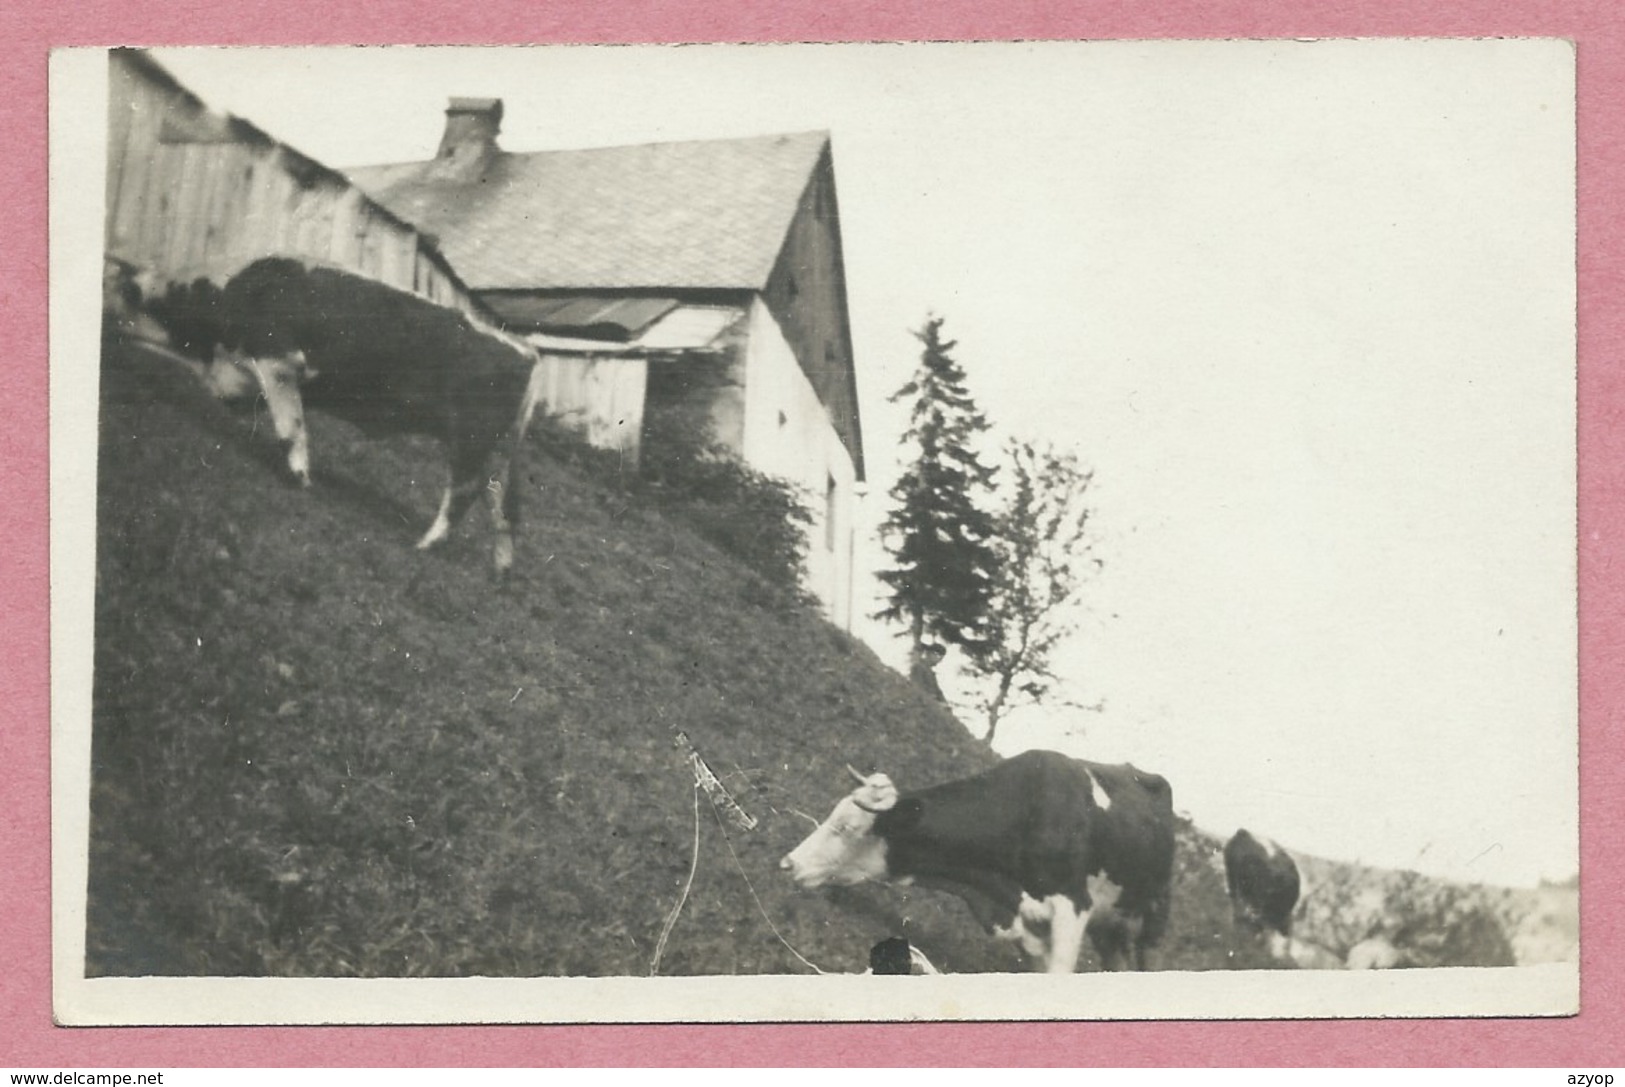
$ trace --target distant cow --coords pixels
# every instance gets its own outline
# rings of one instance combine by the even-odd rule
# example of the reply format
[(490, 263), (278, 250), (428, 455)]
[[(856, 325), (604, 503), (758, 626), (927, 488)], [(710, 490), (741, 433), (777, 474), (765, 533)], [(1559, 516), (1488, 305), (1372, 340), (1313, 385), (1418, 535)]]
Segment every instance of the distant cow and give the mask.
[(1300, 894), (1300, 875), (1296, 864), (1287, 852), (1268, 839), (1255, 836), (1245, 829), (1239, 829), (1223, 849), (1226, 880), (1237, 927), (1247, 933), (1267, 935), (1272, 953), (1280, 959), (1289, 956), (1293, 912)]
[(1047, 751), (1025, 752), (970, 778), (902, 795), (885, 774), (857, 775), (860, 786), (840, 801), (824, 823), (780, 862), (801, 886), (850, 885), (870, 880), (916, 883), (959, 895), (990, 932), (1017, 941), (1051, 973), (1073, 973), (1086, 931), (1109, 970), (1130, 963), (1144, 970), (1147, 950), (1158, 943), (1167, 925), (1175, 840), (1171, 790), (1165, 779), (1127, 765), (1113, 766), (1085, 762)]
[[(201, 354), (214, 354), (208, 382), (217, 394), (228, 398), (257, 390), (266, 402), (277, 438), (287, 445), (287, 469), (303, 486), (310, 483), (311, 467), (302, 384), (341, 412), (387, 426), (433, 432), (446, 442), (451, 475), (436, 518), (417, 546), (423, 550), (441, 541), (482, 492), (488, 496), (495, 535), (493, 558), (499, 575), (512, 566), (512, 531), (518, 515), (516, 487), (524, 436), (536, 403), (535, 356), (524, 344), (474, 324), (461, 312), (350, 272), (284, 258), (266, 258), (248, 265), (211, 298), (202, 284), (192, 285), (170, 321)], [(213, 310), (214, 320), (197, 319)]]

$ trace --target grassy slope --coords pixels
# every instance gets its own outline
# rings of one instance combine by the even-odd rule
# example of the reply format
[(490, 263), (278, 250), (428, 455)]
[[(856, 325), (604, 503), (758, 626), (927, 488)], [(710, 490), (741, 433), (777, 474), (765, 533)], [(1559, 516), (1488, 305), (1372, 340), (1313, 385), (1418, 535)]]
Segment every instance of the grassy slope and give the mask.
[[(123, 349), (104, 368), (101, 443), (89, 952), (91, 973), (355, 975), (586, 975), (647, 973), (665, 920), (687, 879), (694, 837), (694, 783), (670, 730), (685, 730), (760, 827), (724, 831), (702, 802), (698, 870), (664, 952), (661, 973), (770, 973), (806, 971), (773, 930), (824, 970), (860, 970), (874, 941), (901, 932), (948, 971), (1025, 970), (1019, 951), (984, 935), (959, 900), (927, 891), (869, 887), (824, 893), (796, 892), (775, 865), (847, 786), (843, 763), (887, 769), (906, 789), (964, 775), (993, 760), (955, 721), (862, 648), (812, 616), (775, 609), (753, 579), (692, 533), (538, 450), (524, 484), (526, 519), (515, 578), (500, 588), (487, 577), (488, 532), (477, 512), (443, 553), (420, 555), (410, 545), (431, 517), (445, 470), (438, 443), (418, 436), (367, 439), (335, 417), (312, 413), (316, 486), (305, 492), (285, 484), (266, 421), (216, 405), (173, 362)], [(1163, 966), (1187, 969), (1266, 965), (1256, 947), (1236, 943), (1209, 841), (1185, 829)]]

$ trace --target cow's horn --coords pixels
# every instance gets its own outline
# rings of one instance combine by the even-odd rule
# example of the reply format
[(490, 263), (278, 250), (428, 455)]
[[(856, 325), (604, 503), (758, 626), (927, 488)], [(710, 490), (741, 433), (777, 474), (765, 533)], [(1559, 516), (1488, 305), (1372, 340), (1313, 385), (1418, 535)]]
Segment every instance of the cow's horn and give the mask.
[(849, 762), (846, 766), (846, 768), (853, 778), (861, 784), (868, 784), (868, 778), (855, 769)]

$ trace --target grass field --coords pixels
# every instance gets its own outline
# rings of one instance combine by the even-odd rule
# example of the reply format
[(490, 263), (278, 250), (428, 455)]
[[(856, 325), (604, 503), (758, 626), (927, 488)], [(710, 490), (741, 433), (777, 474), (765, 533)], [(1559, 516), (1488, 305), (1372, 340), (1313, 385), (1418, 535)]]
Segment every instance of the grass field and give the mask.
[[(965, 775), (995, 758), (954, 720), (852, 639), (774, 593), (718, 550), (635, 494), (575, 465), (569, 445), (539, 440), (521, 487), (525, 513), (514, 577), (499, 587), (487, 575), (488, 529), (476, 512), (443, 551), (421, 555), (411, 545), (432, 517), (445, 471), (439, 443), (419, 435), (369, 436), (320, 411), (310, 413), (316, 485), (305, 491), (285, 483), (267, 420), (217, 405), (180, 366), (142, 349), (118, 348), (104, 362), (100, 443), (88, 962), (90, 975), (499, 976), (646, 974), (694, 863), (692, 886), (659, 958), (661, 974), (724, 974), (862, 970), (877, 939), (903, 934), (949, 972), (1027, 969), (1019, 951), (984, 934), (957, 898), (878, 885), (821, 894), (794, 889), (776, 864), (848, 786), (844, 763), (887, 770), (905, 789)], [(1262, 950), (1235, 937), (1209, 837), (1183, 828), (1164, 968), (1265, 967)], [(672, 733), (682, 728), (759, 826), (748, 832), (721, 823), (702, 799)]]

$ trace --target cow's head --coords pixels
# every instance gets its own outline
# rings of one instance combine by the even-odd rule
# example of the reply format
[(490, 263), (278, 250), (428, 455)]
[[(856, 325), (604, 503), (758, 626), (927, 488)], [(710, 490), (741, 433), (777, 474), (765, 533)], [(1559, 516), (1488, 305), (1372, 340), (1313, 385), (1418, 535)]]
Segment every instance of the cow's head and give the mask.
[(287, 459), (289, 471), (300, 484), (308, 486), (311, 478), (307, 428), (300, 385), (316, 376), (303, 350), (295, 348), (276, 354), (257, 355), (236, 347), (220, 349), (215, 364), (209, 371), (210, 388), (218, 396), (227, 399), (249, 387), (241, 379), (241, 374), (250, 376), (267, 406), (275, 434), (288, 450)]
[(889, 777), (882, 773), (865, 776), (848, 766), (849, 770), (859, 782), (858, 787), (840, 801), (822, 824), (782, 859), (780, 866), (801, 886), (812, 888), (827, 885), (850, 885), (887, 877), (886, 846), (884, 839), (874, 833), (877, 819), (897, 806), (900, 795)]

